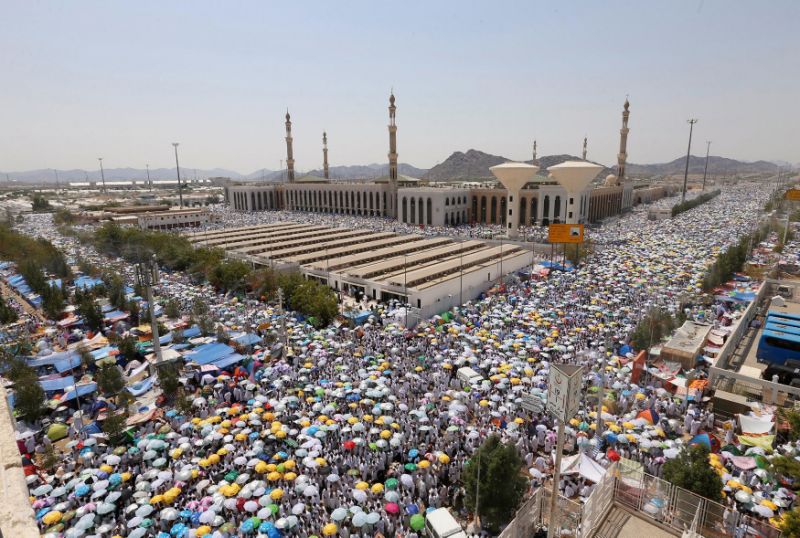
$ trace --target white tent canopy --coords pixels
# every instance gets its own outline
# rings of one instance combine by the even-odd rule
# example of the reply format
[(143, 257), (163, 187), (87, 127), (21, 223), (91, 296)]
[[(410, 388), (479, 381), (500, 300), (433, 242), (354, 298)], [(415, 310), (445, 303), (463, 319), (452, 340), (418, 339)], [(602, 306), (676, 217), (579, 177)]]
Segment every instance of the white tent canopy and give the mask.
[(561, 464), (561, 474), (578, 474), (582, 477), (595, 483), (599, 482), (606, 473), (606, 469), (586, 454), (581, 453), (570, 456), (562, 457)]

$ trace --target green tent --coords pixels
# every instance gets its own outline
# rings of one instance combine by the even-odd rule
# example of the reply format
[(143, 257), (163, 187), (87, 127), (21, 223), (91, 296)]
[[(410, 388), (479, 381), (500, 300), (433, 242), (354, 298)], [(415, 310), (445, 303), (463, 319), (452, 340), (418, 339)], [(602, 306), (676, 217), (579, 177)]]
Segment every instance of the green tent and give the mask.
[(54, 442), (67, 437), (68, 433), (68, 428), (66, 424), (60, 423), (54, 423), (48, 428), (47, 435), (50, 440)]

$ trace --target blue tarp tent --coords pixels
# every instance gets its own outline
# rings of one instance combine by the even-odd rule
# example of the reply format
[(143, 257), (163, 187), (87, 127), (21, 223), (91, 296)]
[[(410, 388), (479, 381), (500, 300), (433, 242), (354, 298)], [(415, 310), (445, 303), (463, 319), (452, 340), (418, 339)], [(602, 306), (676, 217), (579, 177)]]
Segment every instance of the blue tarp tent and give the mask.
[(245, 333), (235, 337), (231, 339), (239, 345), (245, 346), (250, 345), (260, 344), (262, 340), (261, 337), (256, 334), (250, 333)]
[(159, 337), (159, 343), (162, 344), (167, 344), (171, 342), (172, 342), (172, 333), (170, 332), (165, 335)]
[(155, 381), (155, 377), (151, 377), (143, 380), (125, 388), (133, 395), (138, 396), (148, 391), (152, 388)]
[(48, 280), (48, 285), (51, 287), (55, 287), (59, 289), (63, 288), (62, 287), (62, 280), (60, 279), (52, 279)]
[(48, 392), (53, 391), (58, 391), (63, 390), (67, 387), (71, 386), (75, 384), (75, 380), (73, 376), (70, 375), (68, 376), (50, 379), (40, 379), (39, 382), (43, 389)]
[(118, 349), (114, 346), (105, 346), (105, 347), (89, 352), (95, 360), (98, 360), (109, 356), (112, 352)]
[(69, 358), (60, 360), (54, 363), (54, 366), (57, 372), (62, 373), (73, 369), (77, 367), (81, 364), (81, 359), (79, 355), (71, 356)]
[[(78, 396), (84, 396), (93, 393), (97, 390), (97, 384), (92, 382), (92, 383), (85, 384), (77, 386), (77, 390)], [(76, 390), (72, 390), (64, 394), (65, 395), (58, 401), (63, 402), (70, 401), (76, 397)]]
[(198, 347), (195, 351), (185, 354), (184, 357), (186, 360), (195, 362), (201, 365), (208, 364), (233, 354), (234, 351), (232, 347), (221, 343), (210, 343)]
[(220, 369), (224, 369), (233, 365), (237, 364), (242, 361), (245, 357), (239, 354), (234, 354), (213, 362), (213, 365)]
[(75, 280), (75, 284), (76, 288), (84, 290), (92, 289), (97, 286), (103, 284), (102, 279), (92, 277), (83, 275), (85, 276), (81, 276)]
[(198, 326), (196, 326), (196, 325), (186, 329), (185, 328), (183, 332), (184, 338), (194, 338), (198, 336), (200, 336), (201, 332)]

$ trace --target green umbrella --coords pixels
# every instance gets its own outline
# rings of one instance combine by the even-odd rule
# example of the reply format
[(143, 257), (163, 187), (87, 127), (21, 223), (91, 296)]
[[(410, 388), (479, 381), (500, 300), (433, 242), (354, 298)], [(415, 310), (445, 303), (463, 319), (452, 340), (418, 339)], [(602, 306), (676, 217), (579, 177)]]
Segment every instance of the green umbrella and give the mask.
[(269, 508), (273, 515), (277, 514), (279, 510), (279, 509), (278, 505), (274, 504), (270, 504), (269, 507)]
[(370, 449), (375, 450), (379, 449), (378, 448), (377, 444), (373, 442), (370, 442), (368, 445)]
[(149, 518), (144, 518), (139, 525), (139, 527), (145, 528), (149, 528), (153, 525), (153, 521)]
[(224, 477), (225, 481), (231, 482), (235, 481), (239, 474), (237, 471), (229, 471)]
[(417, 465), (413, 463), (408, 463), (404, 465), (405, 470), (413, 472), (414, 471), (417, 469)]
[(418, 531), (424, 528), (425, 524), (425, 517), (420, 514), (416, 514), (411, 517), (409, 522), (412, 529)]
[(384, 484), (385, 488), (388, 489), (392, 490), (397, 488), (398, 484), (398, 483), (397, 479), (393, 478), (389, 478)]

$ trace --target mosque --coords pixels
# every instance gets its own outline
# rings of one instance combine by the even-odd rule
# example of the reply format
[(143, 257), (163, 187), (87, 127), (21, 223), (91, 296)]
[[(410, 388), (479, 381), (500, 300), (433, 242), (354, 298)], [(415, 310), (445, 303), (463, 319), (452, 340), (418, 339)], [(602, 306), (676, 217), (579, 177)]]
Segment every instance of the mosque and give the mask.
[[(403, 223), (424, 226), (456, 226), (464, 224), (506, 224), (508, 192), (502, 186), (469, 188), (440, 183), (424, 185), (421, 180), (398, 174), (397, 130), (395, 95), (389, 96), (389, 175), (370, 182), (329, 180), (327, 133), (323, 132), (323, 178), (312, 176), (295, 178), (291, 117), (287, 110), (285, 118), (287, 181), (277, 183), (232, 183), (225, 186), (225, 201), (238, 211), (290, 210), (332, 214), (393, 218)], [(577, 223), (591, 223), (621, 213), (640, 203), (650, 202), (669, 194), (668, 187), (644, 185), (634, 189), (634, 184), (626, 179), (625, 171), (629, 113), (629, 103), (626, 98), (622, 114), (617, 174), (608, 176), (601, 186), (589, 187), (577, 194), (579, 201), (569, 206), (578, 208)], [(551, 178), (540, 177), (524, 187), (519, 195), (517, 213), (520, 225), (529, 226), (565, 222), (569, 200), (565, 189)], [(584, 139), (582, 160), (586, 160), (586, 139)], [(532, 161), (537, 162), (535, 141)]]

